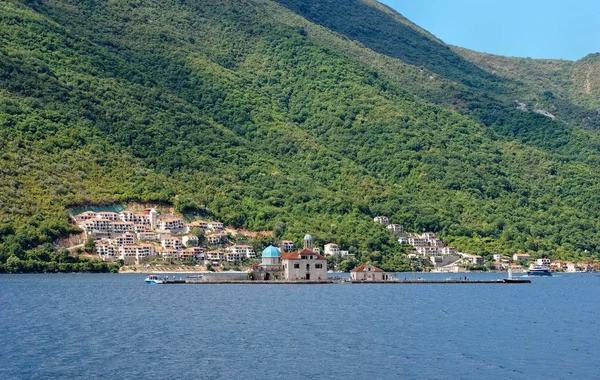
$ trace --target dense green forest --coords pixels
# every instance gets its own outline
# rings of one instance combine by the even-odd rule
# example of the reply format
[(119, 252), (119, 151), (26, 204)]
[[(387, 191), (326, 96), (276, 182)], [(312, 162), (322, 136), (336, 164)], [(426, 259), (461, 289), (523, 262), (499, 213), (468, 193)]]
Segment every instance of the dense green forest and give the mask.
[[(485, 255), (520, 251), (557, 258), (596, 256), (600, 246), (600, 139), (594, 129), (599, 116), (593, 108), (598, 96), (577, 107), (576, 91), (559, 81), (539, 81), (529, 75), (497, 73), (483, 60), (448, 46), (383, 5), (369, 1), (332, 0), (318, 1), (217, 0), (209, 2), (138, 0), (105, 2), (89, 0), (8, 1), (0, 3), (0, 268), (62, 261), (50, 244), (59, 237), (75, 231), (65, 210), (69, 207), (135, 201), (172, 202), (178, 211), (217, 218), (230, 225), (250, 229), (273, 229), (277, 237), (298, 239), (308, 231), (321, 243), (335, 241), (356, 254), (360, 262), (370, 261), (387, 269), (406, 269), (409, 265), (401, 255), (405, 252), (372, 217), (383, 214), (412, 231), (433, 231), (463, 251)], [(545, 92), (545, 107), (562, 101), (555, 119), (516, 108), (515, 100), (529, 102)], [(79, 266), (64, 270), (91, 270), (86, 263)]]

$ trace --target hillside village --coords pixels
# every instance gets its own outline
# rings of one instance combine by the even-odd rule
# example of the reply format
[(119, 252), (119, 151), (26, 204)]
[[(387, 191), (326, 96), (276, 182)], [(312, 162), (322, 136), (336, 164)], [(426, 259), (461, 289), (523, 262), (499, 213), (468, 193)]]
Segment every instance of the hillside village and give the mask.
[[(519, 253), (509, 256), (498, 254), (493, 255), (493, 261), (487, 263), (482, 256), (459, 252), (455, 247), (447, 246), (438, 238), (434, 232), (428, 232), (421, 234), (406, 232), (401, 224), (390, 224), (388, 216), (377, 216), (372, 220), (385, 226), (392, 234), (397, 235), (399, 243), (409, 245), (415, 249), (416, 253), (407, 254), (408, 258), (425, 261), (433, 267), (432, 271), (447, 272), (460, 272), (469, 269), (492, 269), (505, 271), (509, 270), (520, 271), (533, 260), (529, 254)], [(589, 272), (597, 270), (593, 264), (581, 262), (577, 263), (558, 260), (540, 259), (554, 271), (567, 272)]]
[[(125, 265), (141, 265), (151, 261), (155, 263), (191, 262), (208, 267), (219, 267), (229, 265), (250, 265), (256, 262), (257, 254), (251, 244), (237, 244), (222, 222), (197, 220), (187, 223), (180, 216), (169, 214), (161, 214), (154, 208), (147, 208), (140, 212), (125, 210), (120, 212), (106, 211), (86, 211), (72, 217), (74, 221), (84, 232), (87, 239), (93, 239), (95, 252), (103, 261), (110, 262), (120, 261)], [(411, 246), (413, 250), (405, 256), (415, 263), (414, 269), (442, 272), (459, 272), (469, 270), (522, 270), (532, 259), (528, 254), (517, 253), (512, 256), (494, 255), (493, 260), (487, 262), (482, 256), (459, 252), (455, 247), (447, 246), (433, 231), (420, 234), (405, 231), (403, 225), (391, 223), (387, 216), (376, 216), (373, 221), (384, 226), (399, 244)], [(346, 260), (355, 258), (353, 254), (331, 241), (322, 247), (310, 247), (315, 254)], [(575, 272), (593, 271), (595, 268), (590, 263), (575, 263), (557, 260), (547, 263), (554, 271)], [(277, 246), (282, 253), (294, 251), (294, 242), (290, 240), (281, 240)], [(332, 270), (337, 268), (331, 264)]]
[[(250, 244), (233, 244), (231, 233), (226, 231), (222, 222), (198, 220), (187, 223), (179, 216), (168, 214), (160, 214), (155, 208), (148, 208), (138, 213), (128, 210), (119, 212), (105, 211), (86, 211), (72, 217), (75, 223), (84, 231), (86, 239), (93, 239), (95, 253), (104, 261), (114, 262), (120, 259), (124, 265), (139, 265), (158, 258), (164, 262), (181, 261), (193, 261), (206, 266), (218, 267), (227, 264), (244, 262), (249, 265), (257, 256), (255, 250)], [(323, 250), (318, 247), (311, 248), (315, 254), (328, 256), (353, 257), (348, 251), (343, 250), (335, 243), (324, 244)], [(294, 242), (290, 240), (282, 240), (279, 245), (281, 252), (290, 252), (294, 250)]]

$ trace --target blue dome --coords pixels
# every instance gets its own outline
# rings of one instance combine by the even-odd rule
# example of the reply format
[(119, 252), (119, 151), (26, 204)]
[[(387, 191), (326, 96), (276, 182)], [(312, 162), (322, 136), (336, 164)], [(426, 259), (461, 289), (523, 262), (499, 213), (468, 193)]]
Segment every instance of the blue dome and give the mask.
[(306, 236), (305, 234), (304, 240), (311, 240), (312, 242), (312, 236), (308, 234)]
[(281, 256), (279, 249), (271, 245), (262, 251), (262, 258), (280, 258)]

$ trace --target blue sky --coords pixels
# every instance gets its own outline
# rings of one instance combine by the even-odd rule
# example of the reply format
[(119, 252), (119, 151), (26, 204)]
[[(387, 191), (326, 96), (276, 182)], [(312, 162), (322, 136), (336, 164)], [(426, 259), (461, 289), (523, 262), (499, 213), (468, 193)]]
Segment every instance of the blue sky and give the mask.
[(595, 52), (600, 52), (600, 0), (408, 0), (380, 0), (447, 43), (483, 52), (510, 56), (540, 58), (554, 58), (576, 60)]

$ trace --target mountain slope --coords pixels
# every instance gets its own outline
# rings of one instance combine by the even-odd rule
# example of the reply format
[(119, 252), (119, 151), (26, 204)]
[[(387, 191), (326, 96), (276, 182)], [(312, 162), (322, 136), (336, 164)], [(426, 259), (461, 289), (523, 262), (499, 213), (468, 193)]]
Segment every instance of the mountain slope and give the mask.
[[(5, 99), (0, 110), (0, 136), (9, 153), (2, 155), (3, 187), (0, 259), (36, 257), (32, 248), (69, 230), (64, 208), (79, 204), (158, 200), (173, 202), (178, 210), (216, 217), (229, 224), (254, 229), (275, 229), (278, 237), (297, 237), (311, 230), (321, 243), (337, 241), (365, 260), (393, 269), (405, 264), (397, 258), (402, 251), (371, 218), (376, 214), (387, 214), (413, 231), (433, 230), (463, 250), (488, 255), (519, 250), (559, 257), (577, 257), (600, 247), (598, 141), (594, 135), (539, 115), (508, 109), (500, 90), (486, 98), (472, 84), (474, 80), (505, 82), (467, 62), (429, 35), (377, 4), (371, 5), (375, 16), (390, 17), (432, 42), (417, 38), (411, 54), (385, 56), (386, 49), (357, 44), (271, 1), (235, 1), (193, 2), (168, 1), (112, 2), (54, 0), (41, 2), (4, 2), (0, 7), (0, 95)], [(420, 48), (426, 55), (439, 44), (447, 58), (434, 64), (438, 78), (410, 77), (422, 70), (412, 64)], [(470, 110), (458, 113), (453, 105), (460, 96), (468, 96)], [(489, 125), (480, 122), (494, 103), (498, 106)], [(321, 4), (342, 7), (372, 3), (339, 1)], [(24, 236), (38, 236), (36, 241), (22, 242)], [(478, 101), (486, 113), (476, 114)]]

